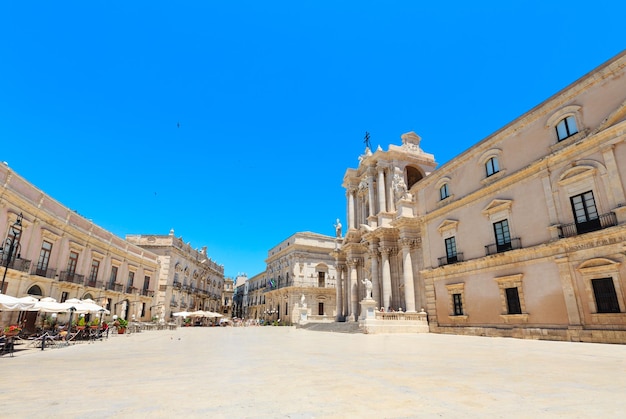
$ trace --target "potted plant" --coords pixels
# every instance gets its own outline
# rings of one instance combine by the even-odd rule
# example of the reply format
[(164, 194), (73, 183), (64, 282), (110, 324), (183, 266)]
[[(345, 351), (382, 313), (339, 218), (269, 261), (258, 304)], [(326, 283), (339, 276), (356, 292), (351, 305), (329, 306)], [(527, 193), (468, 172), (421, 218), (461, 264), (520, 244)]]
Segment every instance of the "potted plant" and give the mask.
[(115, 323), (116, 326), (118, 331), (118, 334), (124, 334), (128, 325), (128, 321), (122, 318), (118, 318)]
[(97, 329), (99, 326), (99, 318), (95, 317), (90, 323), (90, 328), (93, 329)]
[(80, 315), (82, 316), (80, 316), (76, 326), (77, 328), (77, 330), (84, 330), (86, 325), (85, 318), (83, 314)]
[(4, 334), (6, 337), (10, 337), (17, 336), (21, 330), (21, 328), (17, 325), (9, 325), (11, 326), (6, 326), (4, 329)]

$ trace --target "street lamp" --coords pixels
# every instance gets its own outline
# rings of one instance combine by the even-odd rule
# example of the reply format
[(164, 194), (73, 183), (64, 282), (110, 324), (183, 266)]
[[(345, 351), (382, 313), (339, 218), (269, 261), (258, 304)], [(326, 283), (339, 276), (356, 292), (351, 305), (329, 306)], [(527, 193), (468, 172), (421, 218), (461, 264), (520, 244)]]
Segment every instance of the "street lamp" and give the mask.
[[(8, 268), (13, 256), (14, 249), (18, 251), (17, 258), (20, 259), (19, 249), (22, 230), (22, 222), (23, 216), (21, 212), (17, 218), (17, 219), (9, 229), (3, 248), (1, 249), (3, 258), (6, 260), (4, 265), (5, 269), (3, 275), (2, 282), (0, 286), (0, 295), (4, 289), (5, 280)], [(5, 256), (5, 248), (7, 248), (6, 252)]]

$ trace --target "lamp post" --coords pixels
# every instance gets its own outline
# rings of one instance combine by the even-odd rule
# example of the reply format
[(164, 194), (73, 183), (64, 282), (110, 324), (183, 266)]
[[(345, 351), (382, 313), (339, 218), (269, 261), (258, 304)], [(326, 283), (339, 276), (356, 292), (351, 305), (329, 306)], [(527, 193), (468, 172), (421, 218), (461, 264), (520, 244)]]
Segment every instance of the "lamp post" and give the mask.
[(3, 293), (5, 281), (6, 276), (9, 265), (13, 256), (14, 250), (18, 250), (17, 258), (20, 259), (19, 249), (22, 230), (22, 222), (23, 216), (21, 212), (18, 216), (16, 221), (11, 226), (7, 235), (7, 237), (4, 243), (5, 245), (2, 250), (3, 257), (5, 252), (4, 250), (8, 245), (8, 249), (6, 252), (5, 262), (4, 267), (5, 267), (3, 275), (2, 282), (0, 286), (0, 294)]

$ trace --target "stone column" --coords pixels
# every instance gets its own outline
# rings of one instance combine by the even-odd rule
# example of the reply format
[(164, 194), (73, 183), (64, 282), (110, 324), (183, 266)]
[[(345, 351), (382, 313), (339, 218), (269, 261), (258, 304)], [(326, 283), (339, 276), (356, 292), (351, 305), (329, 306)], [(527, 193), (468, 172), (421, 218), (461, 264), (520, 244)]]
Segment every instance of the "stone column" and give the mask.
[(403, 257), (403, 277), (405, 300), (405, 312), (415, 312), (415, 299), (412, 264), (411, 251), (415, 244), (415, 240), (406, 238), (399, 241), (402, 247)]
[(395, 194), (394, 194), (392, 182), (393, 178), (393, 172), (386, 177), (386, 182), (387, 196), (389, 197), (388, 204), (388, 211), (391, 212), (395, 212)]
[(379, 212), (387, 212), (386, 195), (386, 189), (384, 168), (380, 166), (378, 168), (378, 194), (379, 208)]
[(377, 305), (380, 305), (380, 283), (379, 278), (378, 255), (378, 246), (376, 241), (371, 241), (369, 251), (371, 259), (371, 271), (372, 291), (372, 298), (376, 301)]
[(393, 252), (393, 248), (389, 247), (381, 247), (382, 263), (382, 290), (383, 294), (381, 304), (386, 310), (390, 308), (391, 304), (391, 276), (389, 256)]
[(336, 320), (342, 319), (343, 315), (343, 283), (342, 285), (343, 277), (342, 273), (343, 271), (343, 267), (337, 263), (336, 270), (337, 279), (336, 284), (336, 310), (337, 316)]
[(374, 183), (375, 169), (371, 167), (368, 171), (368, 182), (369, 204), (369, 216), (375, 216), (377, 212), (376, 211), (375, 192), (374, 187)]
[(356, 228), (356, 224), (355, 203), (355, 191), (352, 187), (348, 191), (348, 229), (352, 229)]
[(357, 226), (360, 226), (362, 224), (367, 224), (367, 206), (365, 200), (366, 202), (366, 194), (367, 193), (363, 192), (361, 194), (357, 195), (357, 198), (358, 206), (360, 210), (360, 216), (358, 220), (357, 221)]
[(623, 185), (621, 181), (618, 165), (615, 158), (614, 149), (615, 145), (611, 145), (602, 151), (603, 156), (607, 172), (606, 176), (602, 176), (608, 186), (613, 199), (612, 206), (613, 207), (626, 204), (626, 199)]
[(566, 257), (555, 257), (555, 262), (558, 268), (566, 308), (568, 316), (569, 326), (580, 326), (583, 316), (579, 308), (577, 298), (577, 292), (575, 282), (572, 277), (570, 269), (570, 260)]
[(357, 274), (358, 259), (354, 259), (348, 262), (350, 270), (348, 291), (349, 303), (347, 318), (346, 321), (352, 321), (356, 320), (358, 300), (357, 283), (358, 272)]

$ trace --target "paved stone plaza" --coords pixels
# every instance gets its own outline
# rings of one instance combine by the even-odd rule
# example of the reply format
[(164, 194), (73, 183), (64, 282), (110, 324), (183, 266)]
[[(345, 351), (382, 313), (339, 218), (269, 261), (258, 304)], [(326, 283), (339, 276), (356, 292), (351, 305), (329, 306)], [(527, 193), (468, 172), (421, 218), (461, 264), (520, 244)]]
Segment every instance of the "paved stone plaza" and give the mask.
[(314, 418), (533, 417), (622, 417), (626, 408), (626, 346), (428, 334), (374, 335), (315, 332), (286, 327), (190, 328), (111, 337), (107, 341), (55, 349), (18, 351), (13, 358), (1, 357), (0, 417), (25, 418), (86, 417), (95, 418), (118, 417), (149, 418), (191, 417), (214, 418)]

